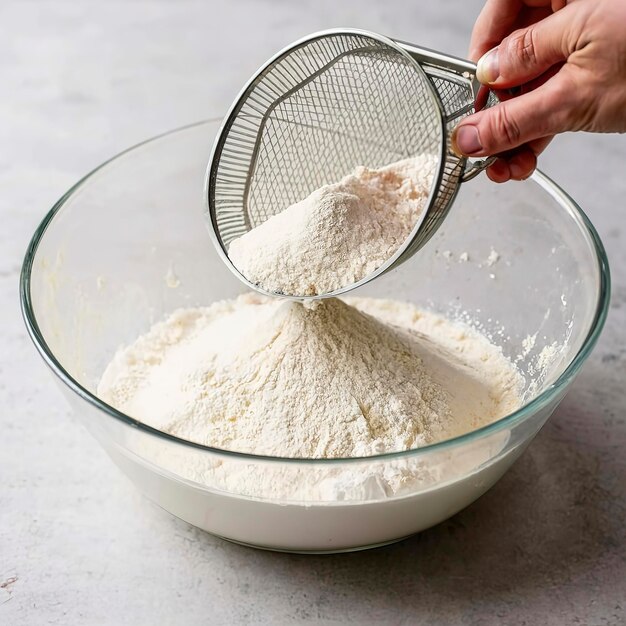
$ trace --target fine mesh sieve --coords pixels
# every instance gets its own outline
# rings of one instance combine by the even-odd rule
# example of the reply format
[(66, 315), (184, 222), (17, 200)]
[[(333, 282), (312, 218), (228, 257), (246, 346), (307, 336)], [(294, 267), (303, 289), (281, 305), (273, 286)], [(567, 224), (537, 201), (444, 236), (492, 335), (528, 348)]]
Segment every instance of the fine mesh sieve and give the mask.
[[(450, 148), (450, 132), (462, 117), (473, 112), (479, 86), (474, 64), (365, 31), (344, 29), (319, 32), (294, 43), (268, 61), (242, 90), (225, 119), (214, 146), (206, 177), (207, 218), (219, 252), (236, 275), (252, 288), (267, 294), (263, 288), (248, 281), (231, 262), (227, 253), (230, 242), (325, 184), (337, 182), (359, 165), (375, 168), (422, 153), (434, 156), (438, 162), (428, 202), (408, 239), (386, 263), (358, 282), (318, 297), (340, 294), (370, 280), (410, 257), (429, 240), (448, 212), (461, 183), (479, 173), (491, 160), (472, 161), (457, 156)], [(485, 106), (492, 106), (498, 99), (490, 93)], [(301, 294), (281, 294), (300, 299)]]

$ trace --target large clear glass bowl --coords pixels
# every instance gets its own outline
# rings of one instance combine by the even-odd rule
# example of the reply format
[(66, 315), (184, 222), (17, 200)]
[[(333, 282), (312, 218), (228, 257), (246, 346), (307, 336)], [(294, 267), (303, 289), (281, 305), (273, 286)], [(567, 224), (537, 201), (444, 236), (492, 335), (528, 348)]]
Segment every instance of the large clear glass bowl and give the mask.
[[(174, 309), (236, 296), (243, 288), (213, 250), (203, 219), (203, 175), (218, 123), (209, 121), (171, 132), (126, 151), (98, 168), (66, 193), (45, 218), (32, 240), (23, 265), (21, 293), (25, 321), (32, 339), (78, 415), (115, 462), (147, 496), (168, 511), (194, 525), (234, 541), (277, 550), (333, 552), (374, 546), (399, 539), (442, 521), (472, 502), (492, 486), (521, 454), (565, 394), (596, 341), (606, 315), (609, 296), (609, 275), (605, 253), (595, 231), (576, 203), (540, 172), (526, 182), (495, 185), (483, 177), (464, 185), (443, 228), (420, 253), (395, 270), (354, 293), (410, 301), (441, 313), (474, 319), (500, 343), (505, 353), (514, 359), (527, 380), (524, 407), (500, 420), (463, 436), (415, 450), (359, 459), (305, 460), (240, 454), (190, 443), (144, 425), (96, 398), (96, 383), (118, 346), (128, 343)], [(390, 471), (407, 475), (406, 485), (399, 493), (389, 494), (382, 479)]]

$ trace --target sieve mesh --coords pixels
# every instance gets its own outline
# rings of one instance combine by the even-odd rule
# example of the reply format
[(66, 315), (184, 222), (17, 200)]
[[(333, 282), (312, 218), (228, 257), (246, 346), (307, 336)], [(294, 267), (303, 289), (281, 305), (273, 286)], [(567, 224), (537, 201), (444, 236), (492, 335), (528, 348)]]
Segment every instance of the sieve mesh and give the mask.
[(434, 181), (430, 203), (414, 238), (403, 254), (403, 259), (417, 251), (433, 233), (451, 206), (465, 171), (466, 160), (458, 157), (450, 150), (449, 135), (459, 119), (473, 111), (474, 94), (472, 78), (465, 71), (450, 71), (451, 64), (431, 63), (424, 51), (412, 55), (411, 49), (374, 34), (352, 31), (329, 32), (316, 35), (294, 45), (269, 62), (246, 87), (228, 116), (215, 147), (208, 177), (208, 197), (209, 215), (220, 244), (226, 251), (230, 242), (325, 184), (336, 182), (359, 165), (375, 168), (422, 153), (433, 155), (440, 163), (440, 170)]
[(338, 181), (357, 166), (380, 167), (390, 162), (423, 153), (440, 156), (442, 133), (440, 117), (429, 80), (412, 59), (381, 41), (362, 35), (333, 35), (307, 42), (278, 59), (260, 74), (241, 99), (225, 130), (213, 182), (215, 215), (219, 235), (225, 245), (251, 228), (303, 198), (322, 185)]

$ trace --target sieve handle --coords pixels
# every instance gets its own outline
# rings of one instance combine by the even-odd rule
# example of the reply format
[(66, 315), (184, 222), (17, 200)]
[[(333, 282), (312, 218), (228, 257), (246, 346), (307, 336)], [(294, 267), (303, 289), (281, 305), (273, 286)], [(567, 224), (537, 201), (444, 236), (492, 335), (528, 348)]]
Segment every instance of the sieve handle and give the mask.
[[(475, 79), (476, 69), (476, 64), (470, 61), (423, 47), (406, 42), (394, 40), (396, 44), (407, 52), (422, 65), (447, 70), (457, 75), (462, 76), (469, 74)], [(477, 85), (480, 85), (477, 80), (476, 81)]]
[[(467, 60), (426, 48), (420, 47), (413, 44), (396, 40), (395, 43), (407, 52), (425, 69), (426, 73), (432, 76), (450, 77), (469, 85), (474, 98), (458, 114), (466, 113), (474, 109), (480, 93), (482, 104), (481, 108), (492, 106), (498, 102), (498, 98), (494, 92), (486, 89), (476, 78), (476, 64)], [(474, 159), (465, 159), (465, 167), (460, 179), (463, 183), (470, 180), (476, 176), (496, 160), (495, 155), (486, 158)]]
[(460, 178), (461, 182), (467, 182), (475, 177), (495, 161), (498, 157), (492, 156), (483, 159), (475, 160), (467, 159), (465, 169)]

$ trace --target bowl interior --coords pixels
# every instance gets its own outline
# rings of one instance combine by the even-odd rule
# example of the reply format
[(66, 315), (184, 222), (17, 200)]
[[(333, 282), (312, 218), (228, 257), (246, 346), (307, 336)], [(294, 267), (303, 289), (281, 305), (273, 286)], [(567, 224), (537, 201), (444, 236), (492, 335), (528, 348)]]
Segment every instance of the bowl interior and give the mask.
[[(203, 218), (203, 175), (218, 123), (204, 122), (163, 136), (134, 148), (108, 162), (70, 191), (43, 225), (27, 277), (33, 317), (50, 352), (70, 375), (91, 393), (114, 351), (178, 307), (200, 305), (235, 296), (245, 289), (222, 262), (211, 243)], [(597, 318), (603, 295), (602, 272), (595, 239), (571, 201), (539, 173), (526, 182), (495, 185), (483, 176), (464, 185), (444, 226), (420, 252), (395, 270), (356, 291), (354, 295), (393, 298), (417, 303), (433, 310), (476, 322), (500, 344), (506, 355), (515, 360), (526, 379), (526, 401), (535, 397), (560, 375), (583, 346)]]

